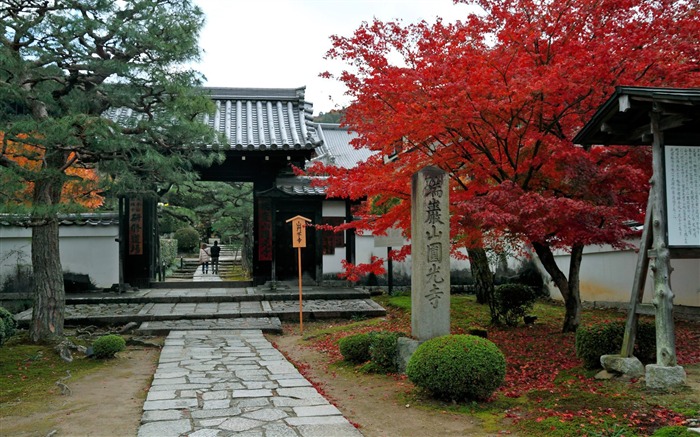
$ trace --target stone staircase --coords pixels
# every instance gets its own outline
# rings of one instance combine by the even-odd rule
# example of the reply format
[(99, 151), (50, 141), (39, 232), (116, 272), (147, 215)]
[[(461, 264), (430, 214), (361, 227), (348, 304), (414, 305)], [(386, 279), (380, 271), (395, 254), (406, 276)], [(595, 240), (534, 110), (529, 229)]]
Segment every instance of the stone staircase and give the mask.
[[(275, 291), (265, 287), (254, 287), (248, 282), (213, 282), (165, 283), (153, 283), (153, 288), (123, 293), (94, 293), (66, 296), (65, 325), (106, 325), (121, 326), (132, 322), (140, 324), (136, 331), (145, 334), (166, 334), (172, 330), (237, 330), (258, 329), (268, 332), (281, 333), (281, 320), (294, 321), (299, 320), (298, 289), (291, 284), (279, 283)], [(304, 320), (331, 319), (384, 316), (387, 311), (371, 299), (368, 291), (359, 289), (312, 286), (303, 288), (303, 300), (302, 311)], [(30, 309), (14, 316), (20, 325), (28, 326), (32, 310)]]
[[(223, 278), (230, 277), (236, 270), (240, 269), (241, 264), (240, 251), (236, 250), (231, 246), (225, 245), (221, 245), (219, 265), (219, 276)], [(197, 258), (188, 258), (182, 257), (179, 264), (175, 270), (168, 274), (165, 280), (169, 282), (173, 282), (192, 281), (194, 274), (199, 266)]]

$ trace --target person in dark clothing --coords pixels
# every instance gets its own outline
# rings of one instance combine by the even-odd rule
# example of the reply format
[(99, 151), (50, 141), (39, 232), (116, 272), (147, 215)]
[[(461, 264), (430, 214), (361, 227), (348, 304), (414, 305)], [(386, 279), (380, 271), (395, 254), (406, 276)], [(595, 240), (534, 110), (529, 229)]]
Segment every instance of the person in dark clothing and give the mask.
[(218, 247), (218, 241), (214, 241), (214, 243), (210, 250), (211, 255), (212, 271), (213, 274), (218, 274), (219, 268), (219, 261), (220, 251), (221, 249), (219, 245)]

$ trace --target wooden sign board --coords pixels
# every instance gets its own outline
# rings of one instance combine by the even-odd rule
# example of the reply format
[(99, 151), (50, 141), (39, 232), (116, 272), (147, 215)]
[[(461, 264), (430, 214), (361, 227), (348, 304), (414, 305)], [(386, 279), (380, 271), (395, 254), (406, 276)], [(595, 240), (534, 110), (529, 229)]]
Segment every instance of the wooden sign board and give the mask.
[(288, 223), (292, 222), (292, 246), (295, 248), (306, 248), (306, 224), (311, 222), (311, 220), (302, 216), (298, 215), (285, 221)]
[(694, 146), (684, 146), (666, 145), (664, 149), (665, 161), (667, 219), (668, 239), (668, 247), (685, 248), (695, 248), (700, 249), (700, 147)]

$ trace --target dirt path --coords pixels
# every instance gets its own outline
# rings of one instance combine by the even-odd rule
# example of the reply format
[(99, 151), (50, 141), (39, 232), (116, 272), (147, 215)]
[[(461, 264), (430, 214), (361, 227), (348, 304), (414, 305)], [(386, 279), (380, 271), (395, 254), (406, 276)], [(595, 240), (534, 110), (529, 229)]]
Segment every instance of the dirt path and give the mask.
[(326, 368), (320, 353), (300, 344), (301, 336), (286, 334), (282, 336), (267, 336), (284, 353), (294, 361), (308, 364), (308, 368), (304, 370), (307, 377), (322, 390), (328, 399), (335, 404), (351, 422), (359, 426), (360, 431), (367, 437), (438, 436), (481, 436), (496, 435), (485, 433), (476, 421), (465, 416), (443, 412), (423, 410), (407, 405), (401, 401), (401, 394), (411, 389), (410, 383), (398, 381), (390, 377), (384, 378), (355, 373), (350, 370), (342, 370), (335, 372)]
[[(143, 403), (158, 360), (159, 350), (154, 348), (132, 348), (119, 355), (113, 365), (94, 373), (78, 378), (65, 381), (73, 393), (69, 396), (64, 396), (58, 393), (52, 394), (43, 399), (40, 407), (29, 416), (0, 416), (0, 434), (8, 436), (46, 436), (55, 430), (55, 437), (69, 436), (74, 437), (89, 436), (93, 437), (136, 436), (141, 417)], [(27, 405), (27, 409), (34, 410), (34, 406)]]

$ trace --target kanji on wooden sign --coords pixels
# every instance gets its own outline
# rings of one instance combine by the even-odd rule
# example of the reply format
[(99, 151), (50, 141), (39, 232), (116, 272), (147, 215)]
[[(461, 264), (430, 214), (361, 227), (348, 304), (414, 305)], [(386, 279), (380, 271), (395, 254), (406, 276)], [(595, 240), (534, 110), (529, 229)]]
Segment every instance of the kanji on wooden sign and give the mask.
[(298, 215), (287, 220), (286, 221), (287, 223), (292, 222), (292, 241), (293, 247), (297, 248), (302, 248), (306, 247), (306, 223), (310, 223), (311, 220), (302, 216)]

